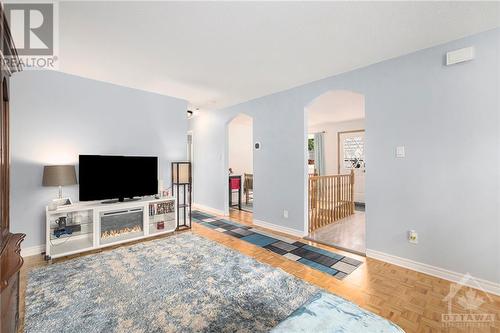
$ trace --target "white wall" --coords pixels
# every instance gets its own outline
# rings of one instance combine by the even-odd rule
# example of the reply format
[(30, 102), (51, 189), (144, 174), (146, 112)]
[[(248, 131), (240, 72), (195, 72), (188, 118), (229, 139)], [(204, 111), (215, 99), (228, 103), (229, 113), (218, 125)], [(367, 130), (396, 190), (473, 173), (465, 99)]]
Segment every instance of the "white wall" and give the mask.
[(228, 124), (228, 165), (233, 171), (235, 175), (242, 175), (245, 173), (253, 173), (253, 130), (251, 118), (244, 115), (239, 115)]
[[(49, 164), (77, 164), (79, 154), (99, 154), (150, 155), (159, 157), (159, 175), (167, 187), (170, 183), (170, 162), (176, 160), (186, 160), (187, 102), (182, 100), (96, 81), (52, 71), (27, 71), (14, 74), (11, 81), (11, 132), (12, 162), (11, 185), (11, 227), (13, 231), (28, 234), (22, 248), (45, 244), (45, 206), (49, 201), (57, 196), (57, 188), (41, 186), (43, 166)], [(78, 201), (78, 186), (63, 187), (63, 194)]]
[[(229, 119), (242, 112), (253, 116), (254, 140), (262, 142), (262, 149), (254, 154), (255, 189), (254, 218), (292, 229), (304, 231), (307, 211), (306, 184), (306, 119), (304, 109), (313, 99), (332, 89), (345, 89), (362, 93), (365, 97), (367, 160), (370, 164), (366, 174), (367, 226), (367, 248), (462, 273), (466, 273), (500, 283), (500, 266), (499, 157), (500, 152), (499, 91), (500, 28), (298, 87), (221, 110), (205, 113), (194, 119), (196, 175), (195, 199), (199, 203), (223, 211), (227, 180), (224, 167), (225, 125)], [(476, 58), (472, 61), (449, 67), (442, 65), (446, 52), (471, 45), (475, 46)], [(419, 231), (419, 245), (407, 242), (407, 231), (412, 229)], [(406, 145), (407, 158), (395, 159), (395, 147), (399, 145)], [(283, 209), (289, 209), (289, 219), (283, 218)]]
[(333, 175), (338, 174), (338, 138), (337, 134), (338, 132), (354, 130), (365, 129), (365, 120), (363, 119), (350, 120), (352, 121), (334, 122), (324, 123), (309, 127), (309, 133), (311, 134), (325, 131), (324, 136), (325, 162), (326, 175)]

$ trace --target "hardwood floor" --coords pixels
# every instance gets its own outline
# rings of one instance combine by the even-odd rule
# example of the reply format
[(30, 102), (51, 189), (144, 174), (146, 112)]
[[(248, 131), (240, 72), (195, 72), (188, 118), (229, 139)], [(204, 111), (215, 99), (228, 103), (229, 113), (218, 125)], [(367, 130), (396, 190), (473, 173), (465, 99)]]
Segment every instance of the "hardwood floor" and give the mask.
[[(197, 224), (193, 224), (192, 232), (212, 240), (243, 253), (257, 260), (282, 269), (289, 273), (347, 299), (366, 309), (382, 316), (392, 321), (408, 332), (500, 332), (500, 297), (483, 293), (467, 287), (460, 289), (454, 299), (458, 299), (465, 296), (466, 291), (474, 291), (485, 301), (476, 312), (494, 315), (494, 323), (483, 327), (456, 328), (458, 327), (444, 328), (441, 319), (442, 314), (448, 313), (448, 303), (443, 300), (449, 292), (451, 283), (447, 281), (376, 260), (359, 256), (306, 240), (301, 241), (320, 247), (342, 253), (363, 261), (365, 263), (342, 281), (304, 265), (290, 260), (266, 250), (236, 238), (213, 230)], [(21, 272), (21, 318), (20, 333), (24, 323), (24, 297), (28, 270), (46, 264), (41, 256), (25, 257), (25, 264)], [(252, 225), (252, 214), (241, 211), (231, 211), (230, 219), (245, 224)], [(468, 313), (456, 301), (452, 305), (452, 313)], [(268, 232), (273, 231), (254, 226)], [(287, 234), (286, 237), (299, 239)]]
[(366, 225), (365, 220), (366, 220), (364, 211), (355, 211), (355, 213), (349, 216), (311, 232), (307, 237), (307, 239), (328, 245), (332, 245), (338, 248), (340, 248), (353, 251), (360, 254), (364, 254), (366, 251), (366, 239), (365, 235)]

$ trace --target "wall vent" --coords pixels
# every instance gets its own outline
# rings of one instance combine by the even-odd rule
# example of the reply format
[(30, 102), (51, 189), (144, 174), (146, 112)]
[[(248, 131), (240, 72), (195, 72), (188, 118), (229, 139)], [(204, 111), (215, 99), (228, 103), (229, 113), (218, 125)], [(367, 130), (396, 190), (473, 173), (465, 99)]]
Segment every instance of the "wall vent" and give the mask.
[(448, 66), (467, 61), (474, 59), (474, 47), (466, 47), (468, 48), (457, 49), (459, 50), (451, 51), (446, 53), (446, 65)]

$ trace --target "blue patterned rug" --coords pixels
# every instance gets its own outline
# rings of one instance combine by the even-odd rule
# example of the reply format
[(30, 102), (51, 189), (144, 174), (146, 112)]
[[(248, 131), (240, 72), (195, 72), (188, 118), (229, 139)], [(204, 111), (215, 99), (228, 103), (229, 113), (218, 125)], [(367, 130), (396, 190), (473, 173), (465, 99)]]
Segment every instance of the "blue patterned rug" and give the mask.
[[(29, 275), (26, 293), (25, 332), (36, 333), (69, 332), (73, 333), (112, 332), (144, 333), (149, 332), (267, 332), (283, 321), (287, 332), (303, 331), (304, 324), (297, 312), (318, 311), (311, 304), (316, 304), (319, 295), (326, 294), (319, 289), (280, 270), (264, 264), (202, 237), (188, 232), (150, 241), (48, 265), (32, 270)], [(340, 310), (336, 312), (335, 321), (325, 320), (316, 332), (400, 332), (389, 321), (372, 314), (337, 296), (327, 294)]]
[(236, 332), (267, 332), (316, 293), (318, 289), (280, 270), (264, 264), (214, 242), (190, 233), (183, 233), (169, 237), (137, 244), (41, 267), (30, 272), (26, 294), (25, 332), (35, 333), (69, 332), (73, 333), (106, 332)]
[(193, 222), (198, 223), (223, 233), (251, 243), (283, 256), (291, 260), (297, 261), (314, 269), (319, 270), (341, 280), (351, 273), (363, 263), (361, 261), (341, 255), (341, 254), (329, 251), (284, 237), (278, 235), (265, 233), (261, 230), (254, 229), (248, 226), (214, 216), (204, 212), (196, 211), (192, 211), (192, 218)]
[(361, 333), (404, 333), (404, 331), (395, 324), (372, 313), (363, 310), (356, 305), (341, 298), (325, 292), (319, 292), (312, 297), (308, 302), (295, 311), (285, 320), (272, 330), (271, 333), (310, 332), (338, 332)]

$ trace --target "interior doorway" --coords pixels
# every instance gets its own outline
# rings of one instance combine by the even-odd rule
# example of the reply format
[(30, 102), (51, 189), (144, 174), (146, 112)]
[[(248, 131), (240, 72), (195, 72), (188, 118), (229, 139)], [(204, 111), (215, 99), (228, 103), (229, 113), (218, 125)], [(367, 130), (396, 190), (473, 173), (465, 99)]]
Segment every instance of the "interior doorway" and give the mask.
[(252, 213), (253, 211), (254, 196), (253, 179), (254, 175), (253, 160), (253, 118), (245, 114), (239, 114), (229, 122), (227, 126), (228, 150), (228, 206), (230, 210), (237, 210)]
[(364, 254), (366, 250), (365, 181), (366, 164), (365, 159), (365, 111), (364, 96), (356, 92), (345, 90), (333, 90), (319, 96), (306, 107), (308, 126), (307, 146), (308, 152), (308, 234), (307, 238), (359, 254)]

